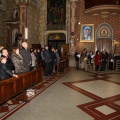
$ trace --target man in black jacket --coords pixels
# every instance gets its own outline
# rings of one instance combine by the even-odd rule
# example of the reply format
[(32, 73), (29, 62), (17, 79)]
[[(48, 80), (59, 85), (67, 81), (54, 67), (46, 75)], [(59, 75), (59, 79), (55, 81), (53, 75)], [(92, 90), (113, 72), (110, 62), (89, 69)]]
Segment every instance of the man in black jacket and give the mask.
[(76, 50), (75, 54), (74, 55), (76, 63), (76, 69), (79, 69), (79, 65), (80, 53)]
[(22, 45), (22, 49), (20, 51), (20, 55), (21, 55), (23, 59), (23, 63), (26, 69), (27, 69), (26, 72), (30, 71), (30, 67), (32, 59), (31, 56), (30, 52), (28, 50), (28, 46), (27, 42), (23, 42)]

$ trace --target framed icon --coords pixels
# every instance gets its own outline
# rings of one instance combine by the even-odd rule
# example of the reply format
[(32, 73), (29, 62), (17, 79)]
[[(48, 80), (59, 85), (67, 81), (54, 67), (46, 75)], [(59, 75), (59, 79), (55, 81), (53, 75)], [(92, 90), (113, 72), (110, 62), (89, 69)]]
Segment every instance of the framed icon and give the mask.
[(81, 24), (80, 29), (80, 42), (94, 42), (94, 24)]

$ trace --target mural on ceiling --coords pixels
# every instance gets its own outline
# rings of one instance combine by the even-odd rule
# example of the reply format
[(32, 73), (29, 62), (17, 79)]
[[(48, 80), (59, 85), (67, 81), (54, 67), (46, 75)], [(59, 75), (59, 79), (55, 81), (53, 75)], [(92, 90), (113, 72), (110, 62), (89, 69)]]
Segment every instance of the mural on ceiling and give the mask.
[(48, 0), (47, 3), (47, 30), (65, 30), (66, 22), (66, 0)]

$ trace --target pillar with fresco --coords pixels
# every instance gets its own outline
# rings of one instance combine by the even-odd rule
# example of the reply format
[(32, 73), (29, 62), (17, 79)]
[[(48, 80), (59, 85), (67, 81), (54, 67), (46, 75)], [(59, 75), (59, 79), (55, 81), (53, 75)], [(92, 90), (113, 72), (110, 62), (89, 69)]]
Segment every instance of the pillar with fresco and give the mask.
[(78, 0), (70, 0), (70, 20), (71, 18), (70, 23), (70, 43), (69, 41), (70, 45), (70, 51), (69, 49), (70, 53), (70, 54), (74, 54), (76, 44), (77, 40), (76, 41), (76, 36), (77, 30), (76, 32), (77, 20), (77, 13), (76, 15), (77, 11), (77, 6)]
[(19, 21), (20, 19), (19, 26), (19, 33), (23, 35), (22, 36), (21, 43), (24, 39), (25, 41), (25, 29), (27, 26), (27, 16), (26, 18), (27, 14), (27, 6), (30, 2), (30, 0), (15, 0), (17, 5), (19, 6), (19, 14), (20, 12), (19, 17)]

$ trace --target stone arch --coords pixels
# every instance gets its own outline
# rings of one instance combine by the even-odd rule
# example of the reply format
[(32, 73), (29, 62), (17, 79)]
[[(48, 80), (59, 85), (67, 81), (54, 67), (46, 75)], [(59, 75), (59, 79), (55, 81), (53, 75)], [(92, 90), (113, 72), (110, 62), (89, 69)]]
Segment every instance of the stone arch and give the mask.
[(68, 43), (67, 38), (67, 31), (61, 30), (56, 30), (54, 31), (47, 31), (46, 33), (46, 37), (45, 44), (47, 44), (49, 35), (52, 34), (58, 34), (62, 33), (65, 34), (66, 38), (66, 43)]
[(95, 39), (95, 50), (99, 50), (98, 49), (102, 51), (105, 49), (109, 52), (109, 51), (113, 49), (113, 28), (107, 23), (103, 23), (99, 25), (96, 30)]

